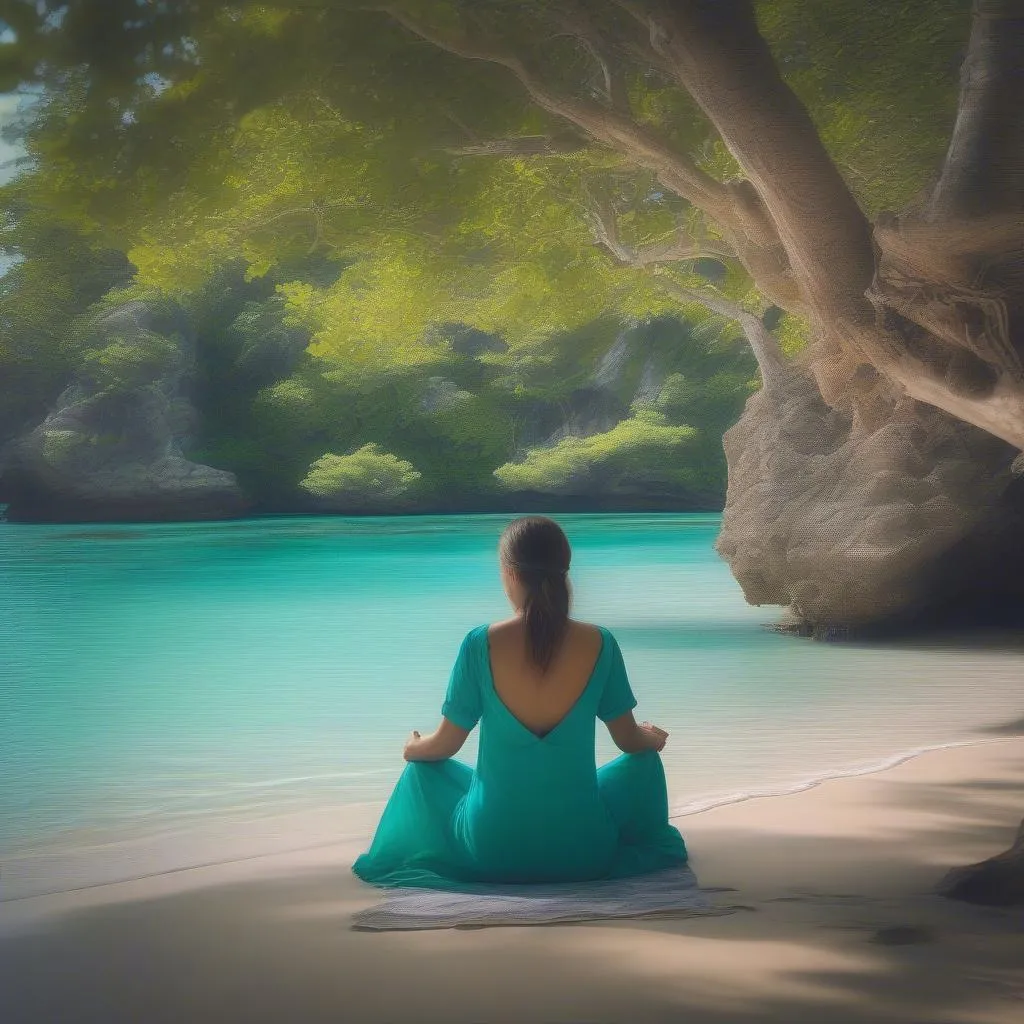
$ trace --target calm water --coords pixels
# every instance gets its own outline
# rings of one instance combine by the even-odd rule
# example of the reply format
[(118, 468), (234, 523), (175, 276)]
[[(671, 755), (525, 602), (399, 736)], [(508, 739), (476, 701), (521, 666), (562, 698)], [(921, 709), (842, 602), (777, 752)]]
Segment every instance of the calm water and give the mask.
[[(432, 729), (459, 641), (471, 626), (509, 614), (496, 569), (496, 542), (508, 516), (363, 518), (281, 518), (224, 523), (86, 527), (0, 526), (0, 841), (4, 853), (3, 898), (189, 864), (329, 842), (342, 833), (365, 833), (401, 768), (400, 749), (410, 729)], [(681, 810), (741, 794), (782, 789), (831, 773), (855, 771), (916, 748), (976, 738), (980, 726), (1020, 717), (1024, 660), (1019, 654), (948, 649), (822, 645), (780, 636), (763, 628), (779, 610), (750, 608), (712, 546), (720, 518), (708, 515), (559, 516), (574, 546), (575, 614), (611, 627), (621, 643), (642, 714), (672, 733), (665, 755), (672, 805)], [(603, 761), (616, 753), (602, 729), (598, 751)], [(475, 758), (475, 735), (463, 754)]]

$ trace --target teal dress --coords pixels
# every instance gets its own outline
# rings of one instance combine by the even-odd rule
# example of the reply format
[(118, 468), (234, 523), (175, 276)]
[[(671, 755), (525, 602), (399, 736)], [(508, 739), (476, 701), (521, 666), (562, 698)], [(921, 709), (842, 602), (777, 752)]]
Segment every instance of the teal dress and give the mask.
[(630, 876), (679, 866), (688, 860), (681, 833), (669, 824), (666, 781), (658, 752), (623, 755), (598, 769), (595, 754), (595, 720), (611, 721), (637, 706), (615, 636), (601, 626), (602, 648), (588, 683), (570, 712), (541, 738), (514, 717), (495, 691), (490, 666), (487, 624), (471, 629), (461, 644), (442, 709), (443, 716), (464, 729), (481, 728), (476, 771), (456, 759), (408, 763), (388, 800), (369, 850), (357, 859), (352, 869), (359, 878), (380, 886), (465, 890), (481, 883), (534, 883), (579, 881)]

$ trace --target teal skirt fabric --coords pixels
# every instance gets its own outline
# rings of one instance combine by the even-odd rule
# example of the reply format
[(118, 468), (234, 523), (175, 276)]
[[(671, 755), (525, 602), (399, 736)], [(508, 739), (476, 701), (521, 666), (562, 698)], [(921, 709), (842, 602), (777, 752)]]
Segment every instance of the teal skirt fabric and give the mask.
[(388, 801), (369, 849), (357, 859), (352, 869), (362, 880), (379, 886), (469, 890), (480, 885), (580, 881), (638, 875), (684, 864), (688, 853), (680, 833), (669, 823), (666, 783), (661, 757), (655, 752), (625, 754), (598, 769), (595, 759), (595, 720), (611, 721), (636, 706), (618, 645), (611, 633), (602, 628), (602, 650), (586, 687), (574, 707), (555, 728), (540, 738), (520, 723), (497, 696), (491, 675), (486, 625), (467, 633), (453, 669), (442, 714), (466, 730), (481, 724), (477, 769), (456, 760), (407, 763)]

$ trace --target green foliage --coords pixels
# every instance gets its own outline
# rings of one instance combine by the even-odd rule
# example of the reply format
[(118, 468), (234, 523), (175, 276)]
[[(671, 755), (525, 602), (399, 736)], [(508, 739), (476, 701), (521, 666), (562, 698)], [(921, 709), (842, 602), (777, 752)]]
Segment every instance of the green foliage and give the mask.
[(147, 331), (137, 333), (129, 338), (115, 337), (101, 348), (87, 349), (82, 355), (82, 371), (102, 389), (130, 390), (152, 383), (167, 374), (180, 360), (180, 339), (168, 338)]
[(402, 460), (375, 444), (367, 444), (350, 454), (342, 456), (327, 453), (313, 463), (301, 486), (315, 496), (354, 503), (390, 502), (402, 496), (421, 476), (408, 461)]
[(798, 316), (786, 312), (782, 317), (775, 331), (783, 352), (788, 356), (792, 357), (805, 348), (810, 341), (810, 326), (806, 320)]
[(657, 476), (666, 484), (678, 483), (683, 471), (672, 468), (682, 448), (696, 433), (690, 426), (669, 426), (657, 412), (645, 410), (621, 422), (608, 432), (584, 438), (568, 436), (552, 448), (532, 450), (522, 463), (506, 463), (494, 471), (495, 476), (506, 489), (566, 493), (578, 490), (590, 492), (597, 480), (610, 487), (622, 487), (639, 478), (649, 487)]
[[(512, 485), (555, 490), (601, 480), (617, 487), (669, 486), (722, 494), (726, 473), (719, 439), (756, 385), (754, 365), (736, 329), (698, 305), (680, 307), (648, 272), (620, 265), (594, 241), (587, 215), (588, 197), (599, 196), (617, 212), (623, 244), (636, 247), (668, 239), (681, 225), (698, 237), (716, 234), (702, 214), (663, 189), (654, 174), (599, 146), (551, 158), (461, 157), (452, 150), (488, 139), (564, 132), (565, 125), (533, 104), (507, 69), (452, 56), (416, 38), (383, 13), (350, 3), (287, 7), (138, 3), (134, 0), (53, 0), (5, 7), (14, 40), (0, 45), (0, 79), (44, 86), (23, 138), (31, 162), (0, 191), (4, 245), (23, 260), (0, 281), (0, 367), (11, 424), (23, 422), (75, 372), (83, 369), (105, 387), (139, 387), (168, 369), (172, 343), (156, 335), (98, 339), (82, 327), (125, 300), (181, 304), (197, 333), (197, 401), (204, 415), (195, 455), (236, 472), (251, 492), (283, 503), (310, 480), (359, 487), (380, 457), (411, 468), (419, 496), (469, 495)], [(806, 104), (830, 153), (867, 211), (901, 207), (933, 176), (952, 123), (958, 60), (968, 33), (969, 5), (953, 0), (866, 5), (848, 0), (758, 0), (759, 21), (788, 81)], [(600, 362), (627, 323), (643, 323), (663, 385), (655, 400), (633, 401), (647, 355), (631, 354), (611, 387), (624, 419), (610, 431), (523, 454), (522, 434), (540, 416), (552, 421), (578, 390), (590, 386)], [(741, 176), (735, 160), (690, 96), (651, 69), (629, 64), (625, 82), (634, 115), (652, 132), (721, 182)], [(593, 93), (593, 55), (550, 27), (552, 2), (471, 2), (471, 26), (523, 52), (564, 92)], [(461, 357), (442, 331), (452, 323), (502, 338), (506, 350)], [(717, 293), (755, 310), (765, 306), (744, 268), (727, 259)], [(637, 28), (618, 4), (583, 5), (611, 39)], [(460, 25), (468, 4), (447, 0), (412, 6), (439, 27)], [(786, 354), (795, 355), (808, 343), (809, 325), (787, 313), (775, 331)], [(681, 264), (673, 272), (691, 288), (707, 283)], [(431, 377), (441, 382), (445, 401), (427, 400)]]
[(656, 409), (672, 422), (679, 422), (680, 418), (686, 415), (699, 392), (698, 387), (681, 373), (677, 372), (669, 375), (664, 382), (660, 392), (654, 404)]
[(970, 5), (959, 0), (902, 0), (898, 3), (865, 3), (854, 0), (760, 0), (757, 7), (760, 27), (771, 45), (788, 81), (807, 106), (825, 144), (851, 188), (868, 212), (903, 209), (932, 181), (945, 151), (956, 112), (959, 70), (970, 29)]

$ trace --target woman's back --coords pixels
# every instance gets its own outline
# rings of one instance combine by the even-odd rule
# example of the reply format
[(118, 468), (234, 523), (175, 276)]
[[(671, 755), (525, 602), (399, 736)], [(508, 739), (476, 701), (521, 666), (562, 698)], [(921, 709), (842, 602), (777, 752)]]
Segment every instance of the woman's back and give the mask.
[(592, 624), (569, 620), (563, 637), (548, 668), (543, 670), (531, 658), (528, 650), (525, 624), (520, 616), (488, 626), (487, 637), (489, 669), (495, 693), (511, 714), (526, 728), (541, 738), (556, 728), (577, 704), (593, 677), (604, 643), (601, 628)]
[(510, 880), (536, 878), (540, 872), (550, 877), (597, 877), (605, 871), (615, 856), (618, 839), (617, 826), (599, 792), (595, 754), (595, 718), (616, 714), (634, 703), (631, 693), (621, 692), (625, 677), (614, 672), (617, 645), (609, 632), (585, 623), (572, 623), (547, 672), (541, 673), (529, 664), (522, 632), (503, 623), (475, 628), (468, 637), (467, 668), (451, 691), (452, 708), (477, 700), (481, 733), (476, 773), (455, 827), (466, 843), (491, 869), (492, 874)]

